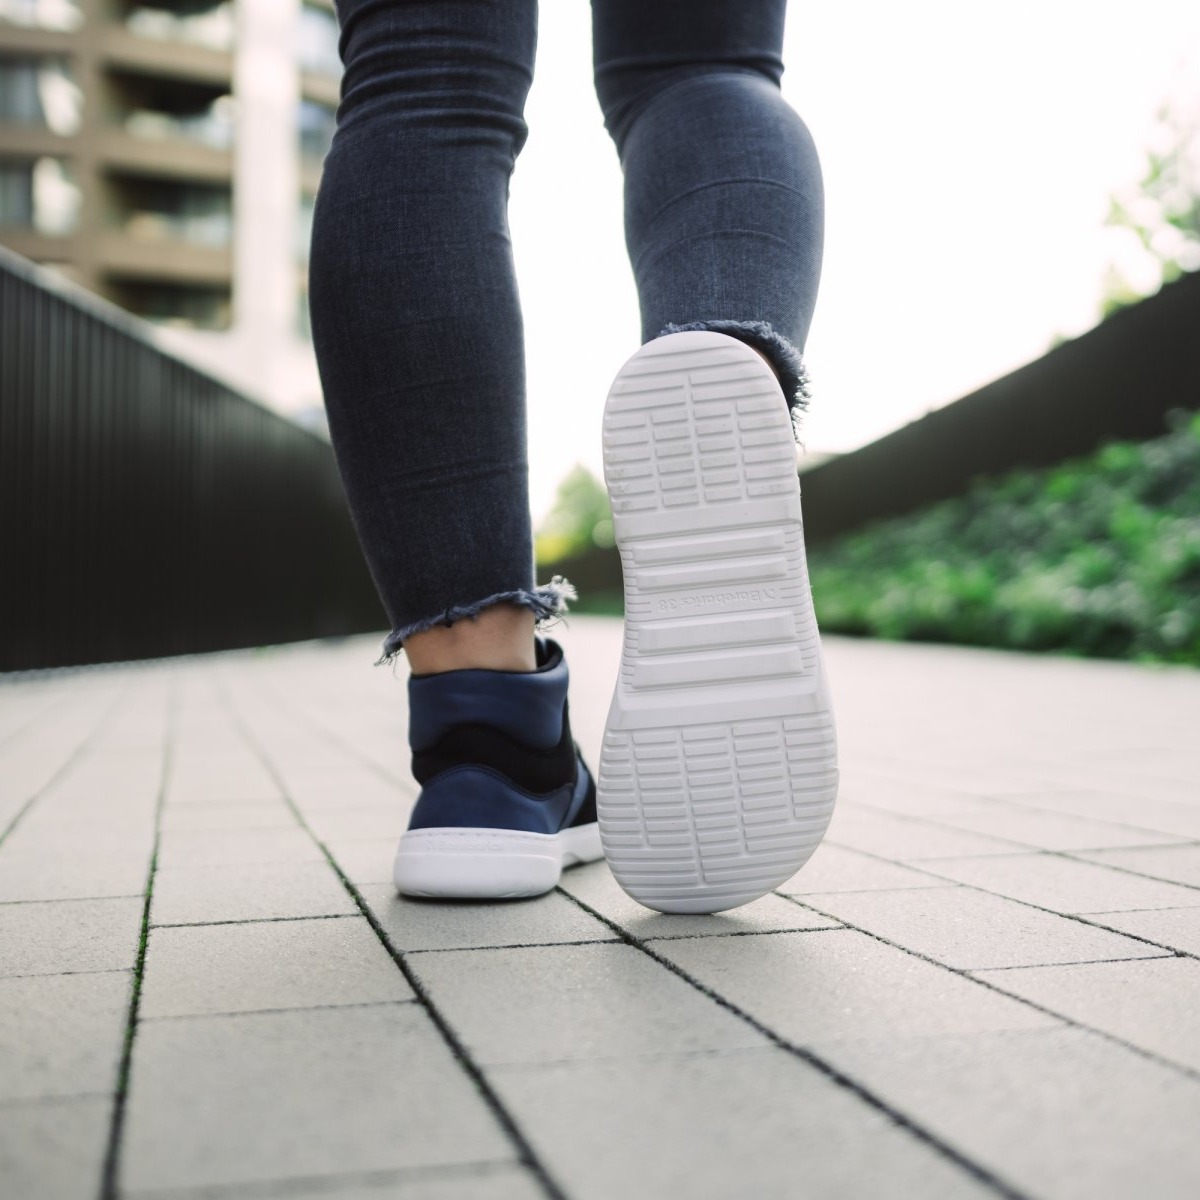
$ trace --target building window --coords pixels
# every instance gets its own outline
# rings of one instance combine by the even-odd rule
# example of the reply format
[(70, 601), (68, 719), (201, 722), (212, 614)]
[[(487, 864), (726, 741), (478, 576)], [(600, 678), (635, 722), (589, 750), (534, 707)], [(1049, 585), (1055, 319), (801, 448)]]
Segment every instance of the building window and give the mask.
[(320, 165), (330, 147), (336, 126), (335, 109), (308, 99), (300, 99), (297, 112), (298, 131), (301, 157), (307, 163)]
[(128, 235), (147, 240), (176, 240), (217, 248), (227, 247), (232, 241), (232, 215), (231, 192), (228, 186), (208, 186), (170, 181), (129, 178), (118, 182), (116, 192), (121, 214), (116, 221)]
[(80, 28), (83, 23), (79, 0), (0, 0), (0, 22), (18, 26), (70, 31)]
[(169, 0), (162, 0), (159, 4), (138, 4), (131, 9), (126, 18), (126, 28), (138, 36), (162, 40), (178, 41), (222, 51), (232, 50), (235, 34), (235, 17), (233, 4), (225, 0), (205, 6), (194, 3), (179, 6), (182, 11), (174, 11), (169, 6)]
[(49, 56), (34, 57), (30, 56), (16, 57), (2, 56), (0, 60), (0, 122), (38, 126), (62, 135), (72, 135), (79, 130), (82, 113), (82, 92), (73, 79), (65, 59)]
[(171, 74), (161, 75), (130, 71), (110, 70), (107, 74), (106, 114), (113, 125), (121, 126), (132, 136), (147, 140), (182, 139), (226, 151), (233, 145), (237, 106), (227, 84), (178, 78)]
[(144, 107), (136, 101), (127, 110), (121, 122), (126, 132), (147, 142), (159, 142), (181, 138), (219, 151), (232, 148), (236, 109), (232, 95), (223, 95), (205, 102), (199, 102), (189, 111), (179, 106), (177, 110)]
[(32, 163), (20, 163), (0, 162), (0, 226), (30, 228), (33, 223)]
[(301, 264), (305, 264), (309, 261), (314, 214), (315, 196), (302, 192), (298, 207), (296, 226), (296, 236), (295, 253), (296, 261)]
[(298, 337), (305, 341), (311, 341), (312, 335), (310, 316), (309, 296), (306, 281), (302, 281), (296, 292), (296, 303), (294, 330)]
[(133, 107), (124, 116), (123, 125), (128, 133), (140, 139), (157, 140), (180, 138), (221, 150), (229, 150), (233, 144), (236, 108), (231, 95), (221, 95), (196, 112), (168, 112), (150, 108)]
[(297, 28), (296, 58), (302, 70), (337, 76), (341, 75), (343, 68), (338, 49), (339, 27), (334, 12), (309, 4), (301, 6)]
[(231, 298), (229, 289), (131, 280), (114, 280), (108, 289), (114, 301), (135, 315), (160, 324), (186, 328), (221, 330), (229, 328), (231, 315)]
[(21, 228), (52, 236), (70, 234), (78, 227), (81, 193), (68, 163), (48, 155), (30, 160), (13, 160), (0, 162), (0, 225)]

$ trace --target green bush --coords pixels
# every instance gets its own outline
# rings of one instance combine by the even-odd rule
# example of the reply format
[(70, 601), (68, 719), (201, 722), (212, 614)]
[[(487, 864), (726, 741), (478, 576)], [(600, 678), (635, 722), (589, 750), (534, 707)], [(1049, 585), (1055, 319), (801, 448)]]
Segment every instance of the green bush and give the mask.
[(880, 522), (811, 553), (809, 570), (822, 629), (884, 638), (952, 642), (1200, 665), (1200, 414), (1176, 414), (1169, 435), (1143, 443), (1113, 443), (1086, 457), (1046, 470), (1026, 470), (978, 483), (968, 494), (916, 513)]

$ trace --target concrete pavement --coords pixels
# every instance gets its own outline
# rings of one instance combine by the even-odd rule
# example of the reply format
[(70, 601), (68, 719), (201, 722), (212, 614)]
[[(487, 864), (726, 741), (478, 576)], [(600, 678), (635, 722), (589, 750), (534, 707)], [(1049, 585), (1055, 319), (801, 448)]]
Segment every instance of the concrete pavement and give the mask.
[[(1195, 1197), (1200, 1177), (1200, 672), (958, 649), (828, 640), (844, 767), (841, 800), (825, 845), (792, 881), (759, 902), (712, 918), (656, 915), (623, 896), (602, 863), (568, 872), (559, 891), (533, 901), (488, 906), (400, 901), (389, 884), (391, 855), (415, 791), (407, 772), (402, 681), (372, 664), (379, 639), (364, 639), (4, 679), (0, 697), (0, 1194), (22, 1200), (116, 1197), (180, 1200), (598, 1197)], [(594, 764), (619, 648), (620, 622), (572, 617), (558, 632), (572, 665), (572, 724)]]

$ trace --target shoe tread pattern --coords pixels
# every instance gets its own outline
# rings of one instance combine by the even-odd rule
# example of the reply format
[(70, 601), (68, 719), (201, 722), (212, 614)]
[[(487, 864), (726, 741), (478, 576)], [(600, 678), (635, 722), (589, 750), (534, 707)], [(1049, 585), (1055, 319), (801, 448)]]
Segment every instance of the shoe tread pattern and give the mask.
[(808, 583), (791, 421), (775, 375), (754, 350), (724, 335), (696, 331), (648, 342), (619, 372), (605, 406), (604, 466), (625, 582), (626, 629), (620, 673), (604, 738), (598, 774), (598, 810), (604, 852), (620, 884), (636, 899), (665, 911), (715, 911), (754, 899), (790, 877), (817, 847), (830, 818), (837, 787), (836, 742)]

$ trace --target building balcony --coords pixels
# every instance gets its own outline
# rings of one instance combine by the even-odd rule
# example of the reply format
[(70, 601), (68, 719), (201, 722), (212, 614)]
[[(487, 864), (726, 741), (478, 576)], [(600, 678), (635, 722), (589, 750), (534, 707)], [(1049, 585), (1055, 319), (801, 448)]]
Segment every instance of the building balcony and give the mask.
[[(161, 233), (135, 232), (140, 221), (134, 219), (127, 228), (104, 230), (95, 238), (96, 258), (103, 274), (112, 277), (194, 285), (229, 286), (233, 277), (233, 254), (231, 245), (214, 246), (201, 244), (170, 236), (163, 227)], [(148, 230), (154, 223), (151, 213), (145, 215), (149, 220), (142, 222)]]
[(35, 158), (47, 155), (65, 157), (77, 154), (82, 143), (79, 134), (68, 135), (57, 133), (44, 125), (0, 120), (0, 149), (7, 158)]
[(77, 31), (41, 28), (4, 23), (0, 20), (0, 45), (6, 53), (37, 56), (46, 55), (60, 56), (71, 53), (77, 46), (79, 37)]
[(56, 235), (44, 233), (32, 228), (8, 225), (0, 227), (0, 244), (35, 262), (48, 264), (77, 262), (86, 252), (85, 240), (77, 234)]
[(108, 65), (126, 72), (136, 72), (156, 77), (177, 78), (197, 82), (230, 86), (233, 78), (234, 57), (231, 51), (185, 41), (141, 36), (121, 26), (112, 26), (103, 30), (99, 39), (101, 56)]
[(171, 137), (149, 137), (139, 136), (118, 125), (101, 130), (93, 141), (97, 155), (106, 167), (118, 169), (124, 174), (151, 177), (224, 183), (230, 183), (234, 170), (234, 156), (230, 149), (205, 144), (183, 134)]
[(303, 69), (300, 72), (300, 90), (302, 97), (335, 110), (340, 102), (341, 76)]

